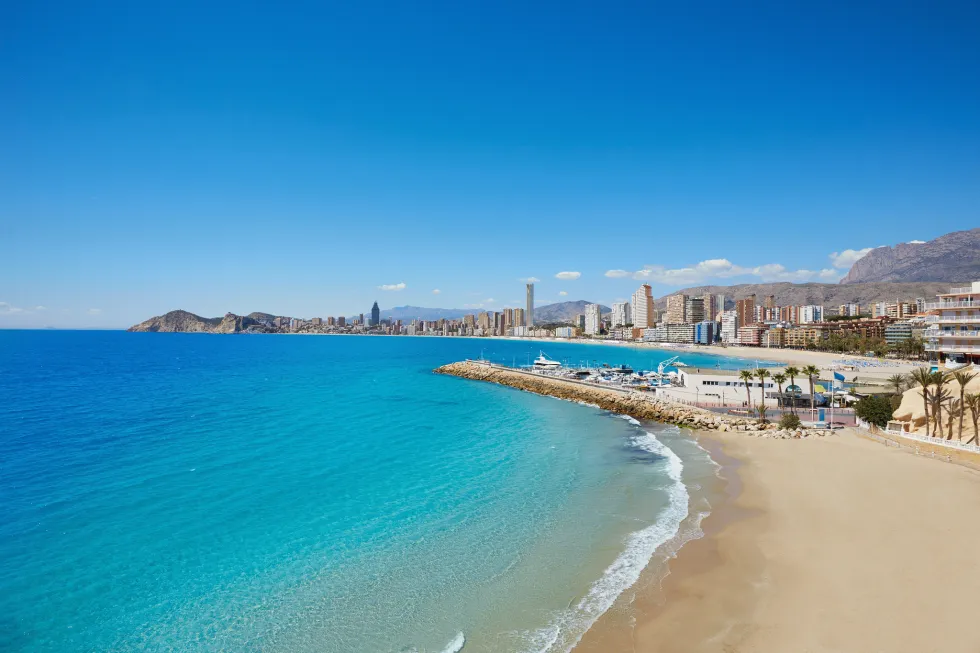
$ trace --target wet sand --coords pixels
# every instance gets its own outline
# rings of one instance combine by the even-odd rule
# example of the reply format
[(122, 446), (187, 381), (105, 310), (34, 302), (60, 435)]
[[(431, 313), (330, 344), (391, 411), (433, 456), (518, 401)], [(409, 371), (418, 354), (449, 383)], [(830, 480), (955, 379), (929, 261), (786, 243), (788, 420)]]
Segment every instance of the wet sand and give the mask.
[(980, 632), (975, 625), (980, 588), (980, 471), (886, 447), (847, 431), (839, 436), (801, 440), (769, 440), (728, 433), (702, 433), (697, 437), (722, 465), (723, 481), (708, 495), (714, 497), (712, 514), (702, 522), (706, 537), (686, 544), (669, 564), (669, 575), (661, 581), (662, 572), (653, 563), (639, 583), (593, 626), (576, 649), (576, 653), (597, 651), (767, 653), (805, 652), (976, 653), (980, 650)]

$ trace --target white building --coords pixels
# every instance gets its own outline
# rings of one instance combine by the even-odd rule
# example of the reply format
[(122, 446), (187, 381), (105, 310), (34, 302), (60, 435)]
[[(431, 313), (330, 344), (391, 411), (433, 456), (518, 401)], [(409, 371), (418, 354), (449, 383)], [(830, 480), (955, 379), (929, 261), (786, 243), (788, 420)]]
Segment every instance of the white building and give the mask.
[(652, 295), (650, 284), (643, 284), (632, 296), (631, 311), (632, 309), (632, 322), (635, 327), (642, 328), (653, 327), (656, 323), (656, 312)]
[(599, 335), (601, 326), (601, 309), (599, 304), (587, 304), (585, 308), (585, 333), (589, 335)]
[(525, 318), (526, 320), (525, 325), (529, 327), (534, 325), (534, 283), (526, 283), (526, 309)]
[(822, 322), (824, 318), (823, 306), (819, 305), (806, 305), (799, 308), (799, 320), (800, 324), (805, 324), (818, 322)]
[(611, 328), (620, 327), (628, 324), (632, 324), (632, 319), (631, 304), (628, 302), (622, 302), (612, 304)]
[[(747, 402), (746, 383), (742, 381), (737, 370), (724, 370), (712, 368), (682, 368), (677, 373), (682, 386), (669, 393), (676, 398), (706, 403), (730, 404)], [(751, 397), (753, 407), (759, 405), (764, 393), (767, 406), (775, 408), (777, 403), (778, 386), (770, 376), (763, 384), (756, 378), (748, 383), (748, 393)], [(802, 397), (809, 397), (810, 388), (808, 378), (797, 376), (795, 392)], [(783, 385), (784, 392), (789, 392), (789, 381)], [(773, 373), (781, 370), (772, 368)]]
[(575, 335), (575, 329), (572, 327), (559, 327), (555, 329), (555, 337), (560, 338), (573, 338)]
[(925, 318), (928, 326), (925, 332), (925, 350), (938, 359), (945, 362), (947, 368), (952, 368), (971, 363), (980, 364), (980, 281), (975, 281), (969, 286), (951, 289), (950, 293), (939, 295), (938, 302), (925, 304), (925, 308), (930, 314)]
[(722, 311), (721, 318), (721, 338), (724, 343), (729, 344), (737, 341), (738, 331), (738, 325), (737, 312), (734, 310)]

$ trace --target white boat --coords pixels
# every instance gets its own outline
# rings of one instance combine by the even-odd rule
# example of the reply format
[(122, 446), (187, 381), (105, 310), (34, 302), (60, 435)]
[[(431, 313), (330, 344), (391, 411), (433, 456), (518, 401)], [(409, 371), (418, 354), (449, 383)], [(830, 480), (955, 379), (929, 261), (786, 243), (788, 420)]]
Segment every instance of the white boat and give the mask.
[(558, 361), (548, 358), (543, 351), (539, 351), (539, 356), (534, 361), (532, 366), (536, 369), (549, 369), (553, 370), (559, 368), (563, 365)]

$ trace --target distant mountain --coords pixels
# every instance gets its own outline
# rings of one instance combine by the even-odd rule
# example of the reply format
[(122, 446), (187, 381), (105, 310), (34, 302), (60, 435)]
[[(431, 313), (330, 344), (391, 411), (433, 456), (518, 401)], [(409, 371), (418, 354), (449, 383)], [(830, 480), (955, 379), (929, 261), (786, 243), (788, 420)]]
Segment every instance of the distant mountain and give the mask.
[(127, 330), (133, 332), (185, 332), (216, 333), (236, 333), (247, 330), (251, 327), (262, 327), (260, 322), (248, 316), (240, 316), (230, 313), (226, 314), (223, 318), (205, 318), (183, 310), (176, 310), (149, 319)]
[[(725, 294), (727, 307), (731, 308), (735, 299), (743, 299), (752, 294), (757, 295), (757, 302), (763, 302), (767, 296), (774, 295), (776, 305), (801, 305), (814, 304), (834, 307), (847, 303), (858, 303), (864, 305), (872, 302), (914, 299), (920, 297), (933, 300), (939, 292), (948, 292), (949, 282), (891, 283), (873, 283), (835, 284), (813, 283), (796, 284), (787, 282), (779, 283), (745, 284), (726, 286), (701, 286), (686, 288), (670, 294), (684, 294), (695, 296), (706, 294)], [(666, 305), (666, 296), (656, 299), (656, 306), (662, 310)]]
[(466, 314), (475, 314), (485, 309), (459, 309), (429, 308), (413, 306), (403, 306), (381, 310), (381, 319), (403, 320), (403, 322), (409, 322), (416, 319), (431, 321), (442, 319), (459, 319)]
[(849, 284), (871, 282), (917, 282), (940, 281), (946, 284), (965, 283), (980, 279), (980, 227), (969, 230), (950, 233), (925, 243), (902, 243), (892, 247), (882, 247), (874, 249), (854, 263), (847, 275), (841, 280), (840, 284)]
[[(535, 307), (534, 312), (534, 320), (535, 324), (543, 324), (564, 322), (571, 323), (577, 315), (585, 313), (585, 306), (593, 302), (579, 300), (556, 303)], [(600, 305), (600, 309), (601, 313), (607, 313), (612, 310), (608, 307)]]

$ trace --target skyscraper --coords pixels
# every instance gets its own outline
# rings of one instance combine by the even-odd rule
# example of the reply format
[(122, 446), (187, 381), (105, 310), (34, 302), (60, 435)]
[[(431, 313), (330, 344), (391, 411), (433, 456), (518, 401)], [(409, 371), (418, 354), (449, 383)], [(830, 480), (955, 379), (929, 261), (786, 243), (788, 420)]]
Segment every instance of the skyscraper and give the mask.
[(525, 321), (526, 317), (524, 309), (519, 308), (515, 308), (513, 311), (513, 326), (518, 327), (523, 326), (527, 326)]
[(714, 309), (714, 315), (712, 315), (710, 319), (716, 319), (720, 313), (726, 310), (725, 303), (725, 295), (720, 293), (713, 296), (715, 297), (713, 311)]
[(647, 328), (655, 326), (656, 320), (656, 314), (650, 284), (644, 284), (632, 295), (632, 320), (635, 328)]
[(686, 322), (686, 312), (688, 296), (683, 294), (676, 294), (668, 297), (666, 304), (666, 316), (665, 320), (667, 324), (681, 324)]
[(612, 304), (611, 327), (624, 326), (632, 323), (631, 306), (629, 302), (621, 302)]
[(533, 311), (534, 309), (534, 283), (526, 283), (526, 311), (525, 316), (526, 322), (526, 326), (530, 327), (534, 325)]
[(380, 324), (380, 310), (377, 302), (375, 301), (371, 309), (370, 326), (376, 326)]
[(751, 293), (747, 298), (736, 301), (737, 326), (739, 329), (749, 324), (753, 324), (756, 320), (755, 313), (755, 303), (756, 295)]
[(694, 298), (688, 297), (685, 302), (685, 312), (684, 319), (685, 323), (696, 324), (705, 320), (705, 301), (701, 298)]
[(601, 323), (601, 310), (599, 304), (587, 304), (585, 308), (585, 333), (591, 335), (597, 335), (600, 333)]

